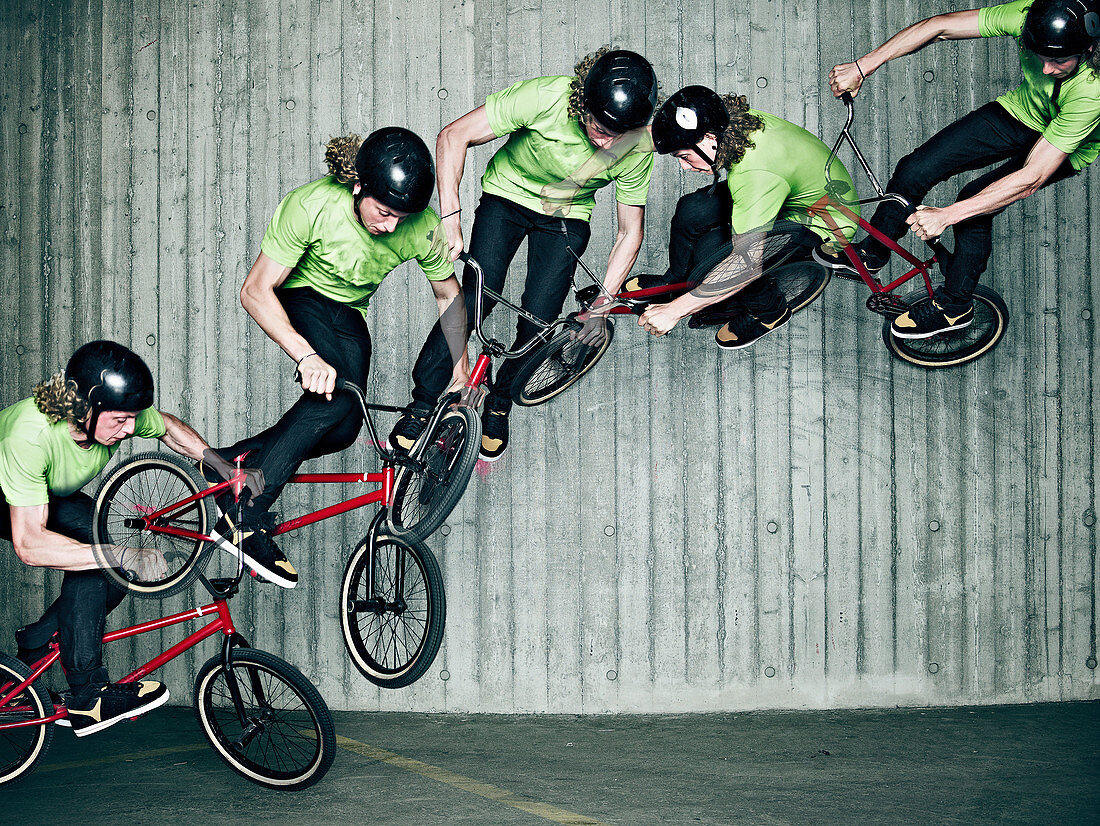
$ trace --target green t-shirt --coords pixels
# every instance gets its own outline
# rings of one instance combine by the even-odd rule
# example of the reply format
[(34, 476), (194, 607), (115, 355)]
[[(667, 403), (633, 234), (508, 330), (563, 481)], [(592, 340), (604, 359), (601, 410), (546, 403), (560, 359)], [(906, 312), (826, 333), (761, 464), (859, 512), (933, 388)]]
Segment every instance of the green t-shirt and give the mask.
[[(94, 478), (106, 466), (117, 447), (94, 443), (85, 449), (76, 444), (65, 421), (50, 424), (46, 416), (39, 411), (32, 398), (27, 398), (0, 411), (0, 490), (9, 504), (18, 507), (48, 504), (50, 494), (61, 497), (73, 494)], [(148, 408), (136, 417), (134, 435), (158, 439), (166, 433), (165, 421), (156, 409)]]
[[(1072, 75), (1059, 81), (1042, 73), (1042, 59), (1020, 45), (1019, 50), (1024, 79), (1020, 86), (996, 99), (1011, 115), (1028, 127), (1040, 133), (1054, 147), (1067, 154), (1074, 169), (1079, 171), (1094, 161), (1100, 153), (1100, 77), (1082, 61)], [(1007, 36), (1020, 37), (1025, 17), (1034, 0), (1017, 0), (979, 10), (979, 32), (984, 37)]]
[(282, 201), (272, 217), (261, 243), (262, 252), (281, 265), (292, 268), (282, 287), (309, 287), (335, 301), (352, 306), (365, 315), (369, 300), (385, 277), (401, 263), (415, 258), (429, 281), (443, 280), (455, 274), (438, 215), (430, 208), (404, 218), (391, 233), (372, 236), (354, 216), (354, 199), (349, 189), (330, 175), (293, 190)]
[[(801, 127), (768, 113), (750, 109), (750, 113), (762, 119), (765, 126), (748, 136), (755, 145), (746, 151), (741, 160), (730, 168), (727, 180), (733, 203), (731, 218), (733, 233), (741, 233), (768, 226), (778, 218), (800, 222), (827, 241), (835, 237), (823, 219), (809, 216), (808, 208), (825, 196), (827, 183), (824, 172), (830, 150), (821, 140)], [(859, 214), (859, 205), (846, 203), (857, 199), (850, 174), (839, 160), (834, 159), (830, 172), (837, 194), (854, 213)], [(856, 223), (831, 205), (828, 211), (845, 237), (850, 240), (856, 229)]]
[(482, 178), (482, 189), (542, 214), (552, 214), (559, 209), (566, 217), (590, 220), (597, 190), (614, 181), (617, 202), (626, 205), (645, 206), (653, 163), (652, 143), (646, 130), (632, 130), (605, 150), (597, 149), (588, 139), (579, 121), (567, 113), (572, 77), (554, 76), (521, 81), (488, 97), (485, 106), (490, 127), (497, 136), (509, 135), (507, 142), (493, 155)]

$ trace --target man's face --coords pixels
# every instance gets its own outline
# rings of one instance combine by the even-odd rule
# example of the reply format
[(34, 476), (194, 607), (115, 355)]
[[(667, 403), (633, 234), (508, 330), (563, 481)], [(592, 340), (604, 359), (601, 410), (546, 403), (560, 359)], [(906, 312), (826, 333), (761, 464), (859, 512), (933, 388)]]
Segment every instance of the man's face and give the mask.
[[(679, 161), (681, 168), (685, 171), (696, 171), (710, 174), (714, 171), (701, 154), (693, 149), (684, 149), (673, 152), (672, 155)], [(717, 151), (717, 141), (713, 134), (707, 133), (697, 146), (709, 157), (714, 158)]]
[(93, 438), (97, 442), (106, 446), (112, 446), (133, 435), (135, 428), (137, 413), (120, 411), (102, 411), (98, 417)]
[[(360, 199), (358, 207), (359, 219), (368, 232), (373, 235), (381, 235), (393, 232), (401, 220), (409, 214), (389, 208), (370, 196), (365, 196)], [(358, 195), (358, 183), (354, 192)]]
[(1083, 55), (1074, 55), (1060, 59), (1049, 58), (1037, 55), (1042, 63), (1042, 71), (1044, 75), (1050, 76), (1056, 79), (1063, 79), (1073, 74), (1078, 67), (1082, 59)]
[(583, 127), (590, 142), (599, 149), (606, 149), (616, 140), (621, 137), (621, 133), (614, 132), (601, 125), (591, 113), (585, 112), (582, 122)]

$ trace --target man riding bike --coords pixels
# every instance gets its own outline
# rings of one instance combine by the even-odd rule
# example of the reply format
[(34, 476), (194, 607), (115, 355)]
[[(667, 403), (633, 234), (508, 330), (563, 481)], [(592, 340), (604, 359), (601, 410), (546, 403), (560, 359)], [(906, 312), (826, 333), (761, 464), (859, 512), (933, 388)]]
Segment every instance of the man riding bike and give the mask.
[[(718, 345), (729, 350), (746, 347), (785, 324), (792, 315), (785, 297), (764, 270), (777, 259), (808, 258), (813, 247), (835, 240), (832, 231), (820, 221), (810, 223), (807, 209), (825, 197), (829, 182), (824, 172), (830, 149), (806, 130), (778, 117), (749, 108), (745, 96), (720, 95), (705, 86), (693, 85), (680, 90), (664, 103), (654, 118), (652, 133), (657, 153), (674, 155), (684, 170), (713, 173), (715, 183), (680, 198), (672, 222), (669, 246), (669, 269), (661, 275), (639, 275), (626, 283), (630, 290), (688, 281), (698, 282), (690, 292), (668, 303), (651, 305), (637, 322), (654, 335), (664, 335), (684, 317), (706, 307), (724, 311), (729, 320), (714, 336)], [(831, 191), (855, 199), (849, 172), (835, 158), (830, 168)], [(782, 249), (770, 250), (766, 260), (762, 252), (777, 221), (783, 221), (785, 234), (793, 221), (799, 224)], [(856, 226), (852, 219), (830, 206), (829, 211), (844, 237), (851, 238)], [(720, 172), (726, 171), (725, 186), (718, 182)]]
[[(213, 533), (224, 549), (237, 553), (264, 578), (289, 589), (297, 585), (298, 573), (268, 534), (275, 522), (268, 510), (302, 461), (343, 450), (353, 443), (363, 423), (351, 395), (333, 393), (338, 376), (365, 387), (371, 358), (371, 339), (365, 320), (369, 301), (385, 277), (403, 262), (416, 259), (434, 293), (444, 334), (452, 344), (446, 362), (455, 382), (466, 381), (465, 320), (458, 283), (440, 231), (438, 215), (428, 206), (436, 181), (430, 152), (419, 136), (404, 128), (386, 126), (362, 140), (356, 135), (330, 140), (325, 153), (330, 174), (290, 192), (279, 205), (262, 240), (260, 252), (241, 288), (241, 304), (268, 336), (295, 361), (303, 394), (272, 427), (216, 452), (226, 462), (247, 451), (249, 464), (262, 470), (266, 487), (243, 507), (240, 525), (234, 525), (226, 507)], [(203, 472), (215, 482), (204, 462)]]
[[(1010, 204), (1083, 170), (1100, 152), (1100, 0), (1019, 0), (990, 7), (937, 15), (906, 28), (860, 59), (833, 67), (829, 81), (835, 95), (858, 92), (866, 78), (886, 62), (917, 51), (933, 41), (1002, 36), (1019, 38), (1023, 84), (943, 129), (899, 162), (886, 189), (901, 195), (918, 208), (911, 214), (897, 202), (886, 201), (879, 206), (870, 224), (892, 239), (900, 238), (909, 226), (921, 239), (935, 239), (953, 225), (956, 251), (941, 265), (946, 281), (931, 299), (923, 300), (892, 322), (891, 333), (898, 338), (920, 339), (967, 327), (974, 318), (972, 295), (992, 251), (992, 219)], [(933, 186), (961, 172), (985, 167), (991, 164), (1001, 164), (964, 185), (954, 203), (938, 209), (921, 203)], [(886, 265), (890, 252), (882, 243), (870, 237), (857, 244), (857, 252), (870, 271), (875, 272)], [(854, 271), (843, 254), (822, 255), (817, 259), (834, 269)]]
[[(604, 49), (578, 62), (573, 76), (542, 77), (519, 82), (488, 97), (486, 103), (443, 128), (437, 140), (440, 203), (452, 261), (464, 250), (458, 190), (468, 149), (507, 135), (509, 140), (493, 155), (482, 178), (483, 194), (475, 214), (468, 252), (483, 268), (486, 287), (501, 292), (509, 266), (524, 238), (528, 240), (528, 267), (521, 307), (548, 322), (560, 314), (579, 257), (588, 243), (596, 189), (615, 183), (618, 232), (608, 260), (605, 285), (610, 292), (618, 289), (636, 259), (643, 237), (644, 210), (653, 160), (644, 128), (657, 105), (657, 80), (649, 62), (635, 52)], [(438, 327), (429, 334), (413, 370), (413, 413), (400, 420), (391, 435), (391, 444), (408, 450), (425, 427), (427, 415), (447, 383), (447, 351)], [(506, 361), (495, 376), (484, 404), (481, 458), (489, 462), (498, 459), (507, 447), (510, 386), (515, 374), (516, 361)], [(604, 333), (605, 315), (597, 311), (580, 334), (587, 343), (597, 343)], [(468, 267), (464, 279), (469, 326), (475, 306), (476, 279)], [(515, 345), (528, 341), (537, 331), (532, 322), (519, 318)], [(494, 304), (486, 301), (486, 314)]]
[[(28, 565), (65, 571), (59, 596), (38, 621), (16, 631), (19, 659), (29, 665), (46, 656), (50, 639), (58, 632), (60, 657), (71, 692), (66, 701), (69, 716), (63, 720), (80, 737), (103, 729), (125, 718), (140, 715), (168, 701), (168, 689), (157, 681), (110, 683), (102, 659), (102, 640), (106, 615), (119, 605), (126, 592), (98, 570), (105, 558), (92, 547), (93, 499), (79, 490), (101, 472), (121, 442), (133, 436), (158, 438), (175, 451), (198, 461), (209, 447), (193, 429), (175, 417), (152, 408), (154, 389), (152, 374), (139, 356), (114, 341), (94, 341), (77, 349), (62, 372), (34, 387), (34, 395), (0, 411), (0, 536), (12, 541), (18, 558)], [(166, 561), (157, 550), (118, 548), (109, 552), (121, 567), (141, 580), (152, 581), (167, 573)]]

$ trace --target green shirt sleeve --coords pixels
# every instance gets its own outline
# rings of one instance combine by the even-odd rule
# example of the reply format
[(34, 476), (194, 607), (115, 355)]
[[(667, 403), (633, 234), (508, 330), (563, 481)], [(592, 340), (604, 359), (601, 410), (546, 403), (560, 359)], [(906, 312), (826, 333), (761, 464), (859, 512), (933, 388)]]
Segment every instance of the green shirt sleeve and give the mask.
[(428, 243), (421, 247), (416, 256), (418, 263), (428, 280), (433, 281), (445, 280), (455, 274), (454, 264), (450, 259), (450, 252), (444, 228), (434, 210), (430, 208), (423, 213), (428, 228), (423, 234)]
[(979, 9), (979, 32), (982, 37), (1010, 36), (1017, 37), (1021, 34), (1025, 17), (1034, 0), (1014, 0), (1010, 2)]
[(786, 179), (767, 170), (755, 169), (732, 174), (728, 180), (733, 203), (731, 220), (733, 233), (739, 234), (758, 229), (769, 229), (779, 214), (792, 190), (790, 185)]
[(1057, 115), (1043, 131), (1043, 137), (1056, 148), (1069, 155), (1074, 153), (1082, 143), (1100, 129), (1100, 100), (1096, 97), (1074, 96), (1066, 95), (1061, 101), (1061, 106)]
[(135, 421), (135, 436), (150, 438), (160, 438), (166, 434), (166, 427), (163, 417), (159, 411), (154, 408), (149, 408), (140, 412)]
[(647, 199), (654, 159), (654, 154), (646, 152), (638, 155), (637, 160), (630, 169), (616, 175), (615, 181), (616, 202), (626, 205), (645, 206)]
[(312, 233), (312, 217), (305, 209), (301, 199), (297, 194), (298, 190), (294, 190), (283, 199), (271, 219), (261, 243), (261, 251), (273, 260), (285, 267), (294, 268), (310, 246)]
[(0, 488), (9, 505), (18, 507), (35, 506), (48, 504), (49, 498), (46, 470), (49, 461), (48, 452), (42, 444), (19, 440), (7, 439), (0, 443)]
[(490, 127), (498, 138), (530, 125), (553, 108), (560, 96), (552, 90), (547, 89), (548, 84), (544, 82), (548, 78), (535, 78), (516, 82), (508, 88), (490, 95), (486, 100), (486, 112)]

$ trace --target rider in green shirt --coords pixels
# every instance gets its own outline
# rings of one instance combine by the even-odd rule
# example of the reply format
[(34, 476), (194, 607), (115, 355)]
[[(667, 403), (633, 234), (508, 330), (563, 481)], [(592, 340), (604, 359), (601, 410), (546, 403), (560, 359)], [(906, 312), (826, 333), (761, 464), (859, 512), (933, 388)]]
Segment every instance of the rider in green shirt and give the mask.
[[(466, 382), (465, 319), (458, 283), (436, 213), (428, 205), (436, 182), (430, 152), (422, 140), (408, 129), (386, 126), (362, 140), (356, 135), (331, 140), (325, 153), (330, 175), (296, 189), (285, 197), (272, 218), (260, 246), (260, 252), (241, 289), (242, 305), (269, 337), (295, 361), (303, 393), (280, 420), (262, 432), (216, 452), (225, 462), (249, 451), (248, 464), (264, 472), (264, 490), (249, 501), (241, 513), (241, 525), (234, 525), (227, 511), (215, 526), (213, 536), (225, 550), (239, 554), (266, 579), (289, 589), (297, 585), (298, 573), (268, 534), (275, 522), (268, 510), (303, 460), (343, 450), (353, 443), (363, 423), (351, 394), (334, 392), (337, 376), (365, 387), (371, 354), (371, 339), (365, 320), (368, 303), (381, 281), (402, 262), (416, 260), (433, 291), (449, 347), (446, 372), (454, 383)], [(213, 482), (211, 469), (201, 468)]]
[[(634, 263), (643, 237), (644, 210), (653, 158), (645, 128), (657, 103), (657, 83), (651, 64), (633, 51), (600, 51), (577, 64), (574, 76), (544, 77), (519, 82), (490, 96), (484, 104), (442, 129), (437, 142), (440, 204), (452, 261), (464, 248), (458, 191), (468, 148), (508, 135), (507, 141), (495, 152), (482, 178), (483, 193), (474, 218), (468, 252), (483, 267), (486, 287), (501, 293), (509, 266), (524, 238), (528, 241), (527, 274), (522, 300), (523, 309), (548, 322), (560, 315), (576, 265), (574, 256), (583, 253), (590, 236), (589, 224), (596, 190), (614, 183), (617, 206), (618, 232), (608, 260), (605, 286), (616, 291)], [(391, 443), (407, 450), (424, 429), (427, 413), (445, 388), (448, 375), (447, 349), (437, 326), (425, 342), (413, 372), (413, 412), (399, 421), (391, 435)], [(507, 446), (510, 387), (517, 366), (514, 359), (500, 366), (484, 404), (481, 457), (490, 462), (500, 457)], [(475, 307), (476, 280), (467, 268), (463, 284), (470, 324)], [(580, 335), (591, 344), (603, 335), (604, 318), (592, 318)], [(529, 340), (538, 329), (522, 316), (518, 321), (516, 345)], [(485, 313), (494, 303), (486, 300)]]
[[(800, 127), (768, 113), (749, 108), (744, 96), (720, 95), (705, 86), (688, 86), (674, 94), (658, 111), (651, 130), (658, 153), (675, 155), (684, 170), (715, 173), (716, 183), (680, 198), (673, 218), (669, 248), (669, 269), (662, 275), (640, 275), (626, 283), (631, 290), (681, 282), (695, 283), (692, 291), (668, 303), (651, 305), (638, 323), (654, 335), (664, 335), (686, 316), (711, 306), (710, 316), (728, 319), (716, 335), (718, 345), (731, 350), (747, 346), (786, 323), (792, 315), (784, 296), (764, 270), (782, 260), (808, 258), (813, 248), (836, 237), (826, 221), (811, 218), (808, 209), (827, 198), (826, 190), (853, 193), (852, 179), (841, 163), (833, 158), (828, 180), (824, 171), (830, 150), (821, 140)], [(849, 239), (857, 228), (854, 221), (833, 206), (826, 207), (839, 232)], [(727, 174), (724, 187), (716, 179), (722, 170)]]
[[(134, 352), (112, 341), (94, 341), (79, 348), (69, 360), (65, 370), (35, 387), (34, 395), (0, 411), (0, 536), (11, 541), (20, 560), (28, 565), (65, 571), (59, 596), (39, 620), (16, 631), (19, 659), (29, 666), (49, 653), (49, 641), (57, 633), (60, 658), (72, 693), (66, 700), (68, 715), (58, 723), (71, 726), (77, 736), (89, 735), (125, 718), (140, 715), (168, 701), (168, 689), (157, 681), (110, 683), (102, 659), (102, 640), (106, 615), (120, 604), (125, 592), (98, 569), (110, 559), (139, 579), (152, 582), (168, 572), (164, 557), (155, 549), (113, 548), (108, 558), (92, 546), (93, 499), (79, 490), (99, 474), (121, 442), (133, 436), (158, 438), (178, 453), (197, 460), (212, 453), (199, 435), (176, 417), (153, 408), (153, 378), (147, 366)], [(259, 477), (252, 489), (263, 488)]]
[[(940, 15), (912, 24), (860, 59), (833, 67), (829, 78), (834, 94), (857, 93), (866, 78), (888, 61), (917, 51), (933, 41), (1005, 36), (1018, 37), (1023, 84), (950, 125), (901, 160), (886, 188), (916, 206), (915, 212), (888, 200), (877, 209), (871, 224), (890, 238), (899, 239), (908, 227), (922, 239), (935, 239), (953, 225), (956, 251), (942, 266), (946, 282), (933, 298), (920, 302), (892, 322), (891, 333), (898, 338), (924, 338), (967, 327), (974, 318), (972, 295), (992, 251), (992, 219), (1008, 205), (1085, 168), (1100, 152), (1100, 0), (1017, 0), (995, 6)], [(1001, 164), (965, 185), (953, 204), (938, 209), (921, 203), (933, 186), (961, 172), (992, 165)], [(886, 264), (891, 251), (870, 236), (856, 247), (867, 268), (875, 273)], [(819, 260), (837, 270), (854, 270), (843, 254), (820, 256)]]

